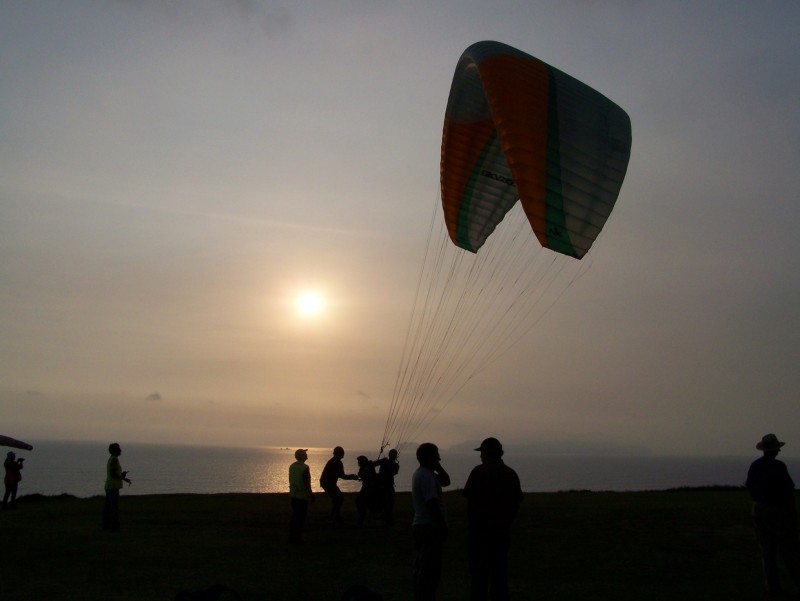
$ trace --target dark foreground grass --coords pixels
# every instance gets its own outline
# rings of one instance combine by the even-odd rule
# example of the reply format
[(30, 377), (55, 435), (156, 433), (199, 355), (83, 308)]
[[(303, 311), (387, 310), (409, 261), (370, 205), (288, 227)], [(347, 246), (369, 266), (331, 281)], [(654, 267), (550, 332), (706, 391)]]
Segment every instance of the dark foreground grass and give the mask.
[[(346, 497), (343, 527), (327, 525), (328, 498), (318, 495), (307, 522), (305, 545), (287, 545), (288, 495), (261, 494), (123, 496), (120, 533), (108, 533), (99, 528), (103, 498), (22, 497), (17, 510), (0, 513), (3, 552), (0, 595), (9, 600), (172, 600), (180, 589), (200, 590), (218, 582), (237, 590), (243, 600), (338, 600), (349, 584), (363, 583), (382, 593), (387, 601), (411, 599), (410, 494), (398, 494), (395, 526), (387, 527), (375, 519), (358, 528), (352, 495)], [(762, 598), (759, 556), (749, 517), (749, 500), (744, 490), (708, 490), (628, 493), (571, 492), (527, 495), (515, 528), (510, 565), (512, 597), (518, 600), (598, 600), (633, 601), (752, 600)], [(467, 599), (465, 503), (457, 490), (446, 498), (451, 526), (439, 599), (447, 601)]]

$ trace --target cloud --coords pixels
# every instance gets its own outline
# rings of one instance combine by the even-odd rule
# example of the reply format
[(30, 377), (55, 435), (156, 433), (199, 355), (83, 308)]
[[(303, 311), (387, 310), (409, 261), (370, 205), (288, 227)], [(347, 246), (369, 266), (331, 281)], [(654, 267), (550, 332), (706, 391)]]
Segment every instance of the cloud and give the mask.
[(174, 0), (166, 3), (161, 0), (120, 0), (120, 4), (132, 9), (143, 9), (153, 11), (158, 11), (158, 15), (180, 20), (195, 19), (215, 23), (217, 17), (221, 16), (226, 19), (256, 25), (269, 37), (286, 34), (291, 31), (293, 23), (292, 14), (288, 7), (273, 6), (267, 0), (207, 0), (201, 3), (196, 0)]

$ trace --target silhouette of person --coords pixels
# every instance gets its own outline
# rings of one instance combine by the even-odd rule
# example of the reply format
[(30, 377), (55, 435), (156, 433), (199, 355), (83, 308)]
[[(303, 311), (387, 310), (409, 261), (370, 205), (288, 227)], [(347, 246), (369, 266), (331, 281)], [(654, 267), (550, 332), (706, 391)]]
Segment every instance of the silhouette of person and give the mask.
[(413, 570), (413, 593), (415, 601), (434, 601), (441, 576), (443, 552), (443, 546), (448, 534), (448, 529), (442, 488), (450, 485), (450, 477), (441, 464), (438, 447), (432, 443), (423, 443), (417, 448), (416, 455), (419, 465), (412, 477), (412, 500), (414, 511), (412, 529), (415, 551)]
[(764, 454), (752, 463), (747, 474), (746, 486), (753, 501), (752, 509), (756, 534), (761, 548), (765, 584), (769, 598), (777, 598), (782, 594), (778, 571), (777, 558), (779, 553), (794, 584), (800, 591), (800, 539), (798, 535), (798, 524), (795, 500), (794, 484), (784, 463), (776, 458), (785, 443), (778, 440), (775, 434), (766, 434), (755, 447)]
[(379, 493), (382, 499), (383, 510), (381, 516), (384, 521), (388, 524), (393, 524), (393, 516), (395, 489), (395, 477), (399, 472), (398, 451), (395, 449), (391, 449), (386, 457), (381, 458), (372, 463), (378, 468), (377, 481)]
[(124, 482), (132, 482), (127, 477), (128, 472), (122, 470), (119, 458), (122, 452), (120, 445), (117, 443), (111, 443), (108, 448), (110, 455), (107, 461), (106, 470), (105, 493), (105, 501), (103, 510), (102, 527), (105, 530), (117, 531), (120, 529), (119, 516), (119, 501), (120, 491)]
[(21, 471), (23, 467), (24, 458), (16, 458), (14, 451), (9, 451), (4, 462), (5, 475), (4, 476), (4, 482), (5, 490), (3, 500), (3, 509), (12, 509), (16, 508), (16, 498), (18, 490), (18, 485), (22, 478)]
[(377, 476), (375, 469), (375, 464), (365, 456), (362, 455), (357, 457), (359, 468), (357, 477), (361, 481), (362, 485), (356, 497), (356, 504), (359, 515), (358, 523), (363, 524), (366, 518), (368, 511), (377, 512), (381, 511), (381, 499)]
[(290, 524), (290, 531), (289, 542), (298, 544), (303, 542), (302, 535), (309, 503), (315, 501), (311, 485), (310, 468), (304, 463), (308, 460), (307, 449), (296, 449), (295, 454), (295, 462), (289, 466), (289, 484), (292, 513)]
[(344, 498), (343, 494), (338, 485), (338, 479), (349, 480), (358, 480), (358, 474), (346, 474), (344, 470), (342, 459), (345, 454), (345, 450), (340, 446), (333, 448), (333, 455), (327, 462), (320, 477), (320, 486), (331, 499), (332, 507), (331, 505), (330, 521), (334, 523), (340, 523), (340, 513)]
[(468, 501), (468, 546), (469, 568), (471, 578), (470, 601), (504, 601), (510, 599), (507, 578), (508, 556), (510, 545), (511, 525), (516, 516), (523, 497), (519, 478), (515, 471), (504, 463), (502, 445), (498, 439), (491, 437), (484, 440), (476, 450), (480, 452), (481, 464), (475, 467), (469, 475), (462, 494)]

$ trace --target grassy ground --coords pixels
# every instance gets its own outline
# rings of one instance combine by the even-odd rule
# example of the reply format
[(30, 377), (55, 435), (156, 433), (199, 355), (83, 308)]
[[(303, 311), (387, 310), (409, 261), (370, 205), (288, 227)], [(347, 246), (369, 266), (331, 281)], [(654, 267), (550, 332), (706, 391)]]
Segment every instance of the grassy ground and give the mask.
[[(328, 499), (320, 494), (311, 507), (304, 546), (287, 545), (288, 496), (269, 494), (123, 496), (121, 500), (122, 531), (113, 534), (99, 529), (102, 498), (22, 497), (17, 510), (0, 513), (3, 554), (0, 584), (4, 600), (172, 600), (180, 589), (200, 590), (218, 582), (236, 590), (244, 600), (337, 600), (350, 584), (363, 582), (383, 594), (386, 601), (410, 599), (411, 540), (410, 535), (410, 494), (398, 494), (395, 527), (387, 527), (375, 519), (358, 528), (352, 495), (346, 497), (343, 527), (327, 525)], [(526, 495), (516, 526), (510, 561), (512, 596), (519, 600), (636, 600), (691, 601), (760, 599), (762, 595), (758, 549), (750, 524), (748, 495), (739, 489), (627, 493), (574, 492)], [(439, 597), (443, 601), (467, 598), (465, 503), (457, 490), (446, 497), (452, 531), (445, 550), (445, 571)]]

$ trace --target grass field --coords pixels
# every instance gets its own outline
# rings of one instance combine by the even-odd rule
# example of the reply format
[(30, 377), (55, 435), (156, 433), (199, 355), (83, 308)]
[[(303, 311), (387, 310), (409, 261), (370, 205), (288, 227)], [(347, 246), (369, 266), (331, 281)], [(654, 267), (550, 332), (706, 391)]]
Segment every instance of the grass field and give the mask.
[[(3, 552), (0, 582), (2, 600), (172, 600), (180, 589), (200, 590), (217, 583), (231, 587), (245, 600), (338, 600), (349, 585), (361, 582), (382, 593), (386, 601), (411, 599), (410, 493), (398, 493), (395, 525), (389, 528), (376, 519), (358, 527), (352, 494), (345, 500), (344, 526), (332, 527), (327, 523), (328, 499), (319, 493), (308, 517), (305, 545), (287, 545), (289, 508), (288, 495), (262, 494), (123, 496), (121, 500), (122, 531), (113, 534), (99, 529), (103, 498), (22, 497), (16, 510), (0, 512)], [(526, 495), (515, 529), (509, 567), (512, 596), (517, 600), (718, 601), (762, 599), (759, 555), (749, 516), (749, 498), (744, 490), (709, 490), (627, 493), (571, 492)], [(446, 497), (451, 529), (445, 552), (445, 568), (439, 600), (467, 599), (465, 503), (457, 490)]]

